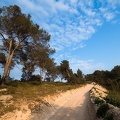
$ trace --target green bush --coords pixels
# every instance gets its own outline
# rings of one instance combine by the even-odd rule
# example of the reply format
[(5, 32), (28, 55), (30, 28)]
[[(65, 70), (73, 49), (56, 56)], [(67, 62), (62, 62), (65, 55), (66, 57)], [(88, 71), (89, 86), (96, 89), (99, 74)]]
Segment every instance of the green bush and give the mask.
[(115, 98), (112, 98), (108, 96), (108, 97), (105, 98), (106, 102), (118, 107), (120, 107), (120, 101), (116, 99), (115, 101)]
[(96, 98), (94, 102), (94, 103), (98, 105), (99, 104), (101, 104), (105, 102), (99, 98)]
[(41, 84), (40, 81), (30, 81), (29, 84), (34, 85), (40, 85)]
[(109, 109), (109, 108), (108, 104), (102, 104), (98, 109), (96, 115), (97, 113), (98, 118), (99, 117), (105, 118), (103, 117), (107, 114), (106, 113)]
[(20, 82), (16, 80), (17, 81), (11, 81), (8, 83), (6, 85), (14, 87), (18, 87), (18, 86)]
[(109, 115), (105, 116), (104, 120), (114, 120), (113, 115), (114, 114), (107, 114)]

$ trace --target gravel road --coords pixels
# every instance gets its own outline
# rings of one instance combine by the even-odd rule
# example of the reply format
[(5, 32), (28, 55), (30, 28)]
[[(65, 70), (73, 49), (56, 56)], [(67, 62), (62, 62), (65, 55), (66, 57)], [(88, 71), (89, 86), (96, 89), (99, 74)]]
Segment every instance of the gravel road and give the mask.
[(30, 118), (33, 120), (97, 120), (95, 113), (94, 105), (92, 104), (90, 100), (89, 91), (93, 86), (94, 85), (89, 84), (85, 86), (77, 89), (71, 92), (71, 93), (69, 92), (65, 93), (60, 97), (56, 98), (52, 104), (52, 107), (47, 108), (47, 106), (41, 113), (37, 114), (39, 113), (33, 114), (34, 115)]

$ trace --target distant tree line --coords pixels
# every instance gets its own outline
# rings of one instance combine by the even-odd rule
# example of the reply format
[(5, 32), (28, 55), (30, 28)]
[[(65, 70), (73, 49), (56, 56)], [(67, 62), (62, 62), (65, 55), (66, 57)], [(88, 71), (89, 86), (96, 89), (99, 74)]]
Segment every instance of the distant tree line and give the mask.
[(111, 71), (106, 70), (106, 71), (101, 70), (100, 72), (100, 70), (96, 70), (93, 74), (89, 74), (85, 76), (85, 79), (88, 81), (92, 81), (98, 83), (107, 87), (112, 90), (115, 90), (120, 91), (120, 66), (119, 65), (115, 66)]
[[(37, 24), (34, 24), (29, 14), (27, 15), (21, 12), (21, 10), (19, 6), (15, 5), (13, 6), (7, 6), (9, 7), (3, 6), (5, 7), (0, 8), (0, 63), (0, 67), (4, 69), (3, 74), (0, 78), (1, 80), (1, 84), (3, 85), (10, 81), (10, 71), (14, 68), (16, 64), (22, 65), (23, 67), (21, 71), (22, 71), (21, 81), (23, 81), (38, 80), (40, 84), (43, 81), (54, 81), (58, 76), (62, 79), (64, 79), (69, 83), (73, 84), (82, 83), (83, 79), (82, 71), (79, 68), (76, 74), (72, 71), (69, 66), (69, 62), (67, 60), (63, 60), (59, 66), (57, 66), (53, 58), (51, 58), (51, 55), (55, 53), (55, 49), (51, 48), (49, 43), (50, 39), (50, 35)], [(34, 73), (36, 69), (39, 69), (39, 74), (37, 75), (32, 74)]]

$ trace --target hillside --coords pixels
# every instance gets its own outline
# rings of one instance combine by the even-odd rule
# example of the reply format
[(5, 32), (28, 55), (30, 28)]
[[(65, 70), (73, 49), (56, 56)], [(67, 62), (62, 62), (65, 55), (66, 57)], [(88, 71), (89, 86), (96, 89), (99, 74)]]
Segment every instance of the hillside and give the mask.
[(50, 96), (57, 95), (68, 90), (74, 89), (79, 87), (82, 85), (72, 85), (65, 83), (42, 83), (42, 85), (39, 85), (39, 82), (29, 83), (16, 81), (12, 81), (9, 85), (4, 86), (0, 86), (0, 119), (3, 120), (8, 118), (8, 120), (11, 118), (14, 120), (14, 117), (18, 117), (18, 119), (21, 115), (23, 119), (27, 117), (25, 116), (29, 116), (32, 110), (37, 104), (45, 102), (43, 100), (43, 98), (46, 96)]

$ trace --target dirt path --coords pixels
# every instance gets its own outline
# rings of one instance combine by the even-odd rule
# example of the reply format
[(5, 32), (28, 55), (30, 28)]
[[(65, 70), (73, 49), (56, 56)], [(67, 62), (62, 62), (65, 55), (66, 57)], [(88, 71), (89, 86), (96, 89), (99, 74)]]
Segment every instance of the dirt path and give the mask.
[(31, 119), (34, 120), (96, 120), (94, 107), (90, 100), (89, 91), (89, 90), (94, 86), (89, 84), (84, 87), (82, 87), (73, 91), (70, 94), (70, 91), (64, 94), (60, 97), (59, 97), (52, 102), (51, 101), (52, 107), (46, 108), (41, 113), (37, 114), (37, 113), (32, 116)]

